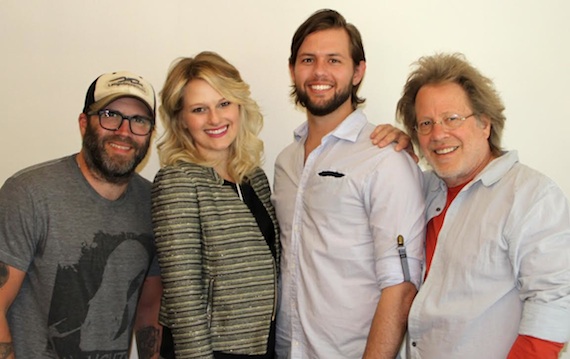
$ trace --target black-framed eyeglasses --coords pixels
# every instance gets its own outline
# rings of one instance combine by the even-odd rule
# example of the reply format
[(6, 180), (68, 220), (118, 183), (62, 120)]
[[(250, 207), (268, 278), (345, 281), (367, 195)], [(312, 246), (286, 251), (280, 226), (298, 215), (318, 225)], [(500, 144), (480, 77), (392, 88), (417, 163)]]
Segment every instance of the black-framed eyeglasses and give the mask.
[(450, 115), (445, 117), (439, 121), (429, 120), (424, 120), (417, 123), (413, 128), (421, 135), (427, 135), (431, 133), (435, 124), (441, 124), (443, 128), (449, 130), (459, 128), (463, 124), (466, 119), (475, 115), (475, 113), (465, 116), (461, 116), (456, 114)]
[(154, 124), (153, 119), (149, 117), (140, 115), (128, 116), (124, 115), (118, 111), (105, 109), (94, 113), (89, 113), (89, 115), (97, 115), (99, 118), (99, 123), (101, 127), (107, 130), (114, 131), (118, 130), (122, 125), (123, 121), (128, 120), (130, 131), (135, 135), (143, 136), (147, 135), (152, 131)]

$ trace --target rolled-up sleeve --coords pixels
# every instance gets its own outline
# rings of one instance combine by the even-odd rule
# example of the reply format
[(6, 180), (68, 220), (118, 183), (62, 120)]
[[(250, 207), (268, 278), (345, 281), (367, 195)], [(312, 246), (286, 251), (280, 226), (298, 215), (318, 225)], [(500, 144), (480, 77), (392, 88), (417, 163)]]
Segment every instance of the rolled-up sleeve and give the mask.
[(520, 298), (523, 303), (523, 312), (519, 330), (519, 334), (531, 336), (554, 342), (567, 342), (570, 338), (570, 212), (568, 202), (561, 190), (548, 180), (541, 188), (527, 198), (529, 204), (525, 209), (524, 217), (517, 227), (512, 230), (513, 234), (511, 241), (511, 259), (518, 274), (518, 285), (520, 285)]

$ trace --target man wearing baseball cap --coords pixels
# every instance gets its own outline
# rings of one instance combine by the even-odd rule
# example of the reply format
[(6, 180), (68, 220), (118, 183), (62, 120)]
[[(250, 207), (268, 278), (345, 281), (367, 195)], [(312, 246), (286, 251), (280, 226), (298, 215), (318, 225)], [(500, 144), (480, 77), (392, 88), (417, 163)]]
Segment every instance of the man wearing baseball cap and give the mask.
[(134, 329), (140, 358), (156, 358), (159, 334), (158, 315), (161, 287), (152, 234), (150, 207), (150, 183), (134, 171), (146, 155), (154, 128), (156, 103), (154, 89), (145, 79), (129, 72), (115, 72), (100, 75), (88, 88), (83, 111), (78, 117), (83, 146), (79, 153), (33, 166), (17, 173), (6, 181), (0, 191), (0, 358), (127, 358)]

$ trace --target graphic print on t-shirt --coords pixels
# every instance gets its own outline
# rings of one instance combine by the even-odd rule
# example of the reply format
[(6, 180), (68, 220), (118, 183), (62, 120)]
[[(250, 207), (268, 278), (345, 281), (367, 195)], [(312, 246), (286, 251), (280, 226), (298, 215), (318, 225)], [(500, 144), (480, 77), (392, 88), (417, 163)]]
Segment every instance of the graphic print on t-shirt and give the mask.
[(57, 358), (76, 359), (97, 359), (101, 358), (118, 359), (127, 358), (130, 340), (130, 330), (134, 316), (140, 288), (144, 280), (150, 261), (151, 252), (147, 245), (151, 242), (147, 236), (124, 233), (115, 235), (99, 232), (94, 235), (93, 243), (88, 244), (84, 243), (79, 260), (71, 265), (59, 265), (57, 271), (48, 320), (49, 334), (48, 352), (55, 353)]

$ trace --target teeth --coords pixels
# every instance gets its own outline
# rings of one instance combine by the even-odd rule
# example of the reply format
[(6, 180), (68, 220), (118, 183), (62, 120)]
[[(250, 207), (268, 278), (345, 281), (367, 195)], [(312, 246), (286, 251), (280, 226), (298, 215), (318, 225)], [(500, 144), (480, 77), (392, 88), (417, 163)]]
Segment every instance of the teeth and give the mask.
[(446, 154), (454, 151), (458, 148), (456, 147), (450, 147), (443, 149), (439, 150), (435, 150), (435, 153), (438, 154)]
[(315, 85), (311, 86), (312, 89), (318, 91), (326, 90), (331, 88), (333, 86), (327, 85)]
[(130, 147), (128, 146), (123, 146), (112, 143), (109, 145), (111, 146), (121, 150), (129, 150)]
[(220, 134), (226, 131), (228, 127), (229, 126), (224, 126), (224, 127), (214, 130), (205, 130), (205, 132), (209, 134), (216, 135)]

